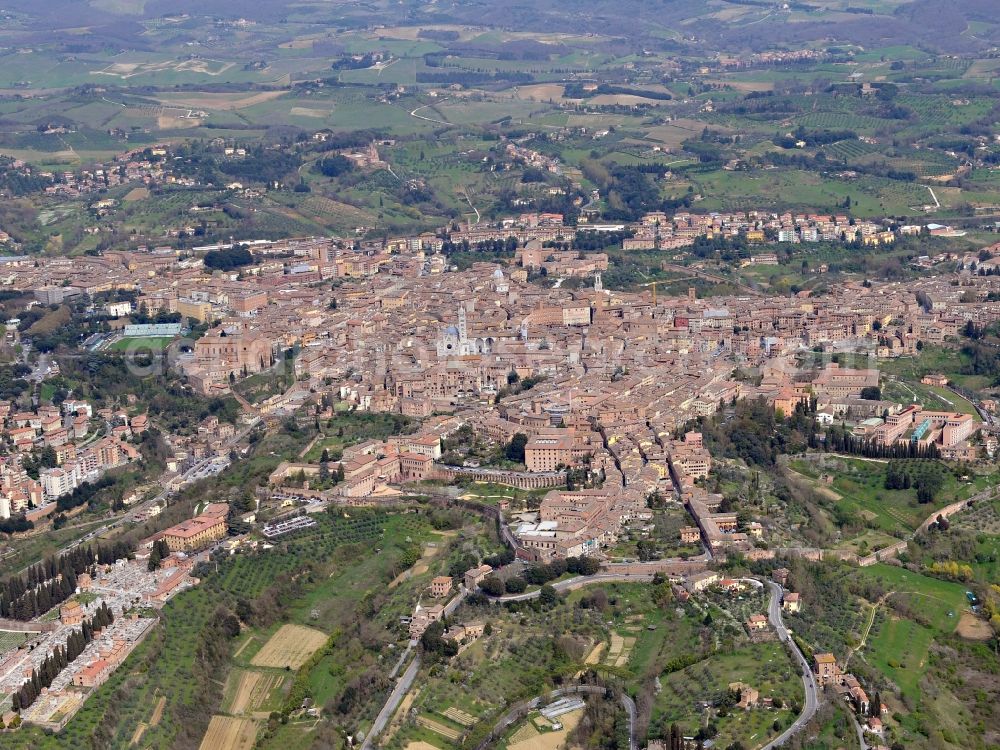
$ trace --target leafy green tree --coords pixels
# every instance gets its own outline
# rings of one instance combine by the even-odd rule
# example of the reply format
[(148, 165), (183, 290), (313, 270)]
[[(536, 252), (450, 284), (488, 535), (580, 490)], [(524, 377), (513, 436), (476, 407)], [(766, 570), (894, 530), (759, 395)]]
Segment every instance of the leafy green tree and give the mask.
[(505, 584), (498, 576), (490, 575), (480, 582), (480, 587), (483, 592), (492, 596), (502, 596), (505, 592)]
[(552, 606), (558, 602), (558, 594), (554, 587), (550, 584), (544, 584), (539, 593), (539, 601), (545, 606)]
[(505, 591), (510, 594), (516, 594), (523, 593), (527, 586), (527, 582), (522, 578), (518, 576), (513, 576), (505, 581)]
[(527, 435), (519, 432), (513, 436), (505, 451), (506, 458), (511, 461), (519, 463), (524, 463), (525, 459), (525, 450), (528, 440)]

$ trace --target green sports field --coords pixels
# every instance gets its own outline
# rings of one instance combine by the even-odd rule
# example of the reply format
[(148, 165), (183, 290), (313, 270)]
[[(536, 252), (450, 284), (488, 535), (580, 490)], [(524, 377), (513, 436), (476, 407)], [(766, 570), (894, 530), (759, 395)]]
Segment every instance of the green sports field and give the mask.
[(125, 338), (115, 342), (108, 349), (112, 351), (138, 353), (150, 351), (161, 351), (167, 348), (174, 339), (173, 337), (137, 337), (135, 338)]

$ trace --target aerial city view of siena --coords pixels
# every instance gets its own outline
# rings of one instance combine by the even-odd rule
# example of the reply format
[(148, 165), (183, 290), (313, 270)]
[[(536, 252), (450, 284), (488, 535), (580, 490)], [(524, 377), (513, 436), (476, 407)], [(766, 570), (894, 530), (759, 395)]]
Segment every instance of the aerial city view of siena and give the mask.
[(8, 0), (0, 8), (0, 749), (21, 750), (1000, 750), (1000, 5), (997, 0), (428, 0)]

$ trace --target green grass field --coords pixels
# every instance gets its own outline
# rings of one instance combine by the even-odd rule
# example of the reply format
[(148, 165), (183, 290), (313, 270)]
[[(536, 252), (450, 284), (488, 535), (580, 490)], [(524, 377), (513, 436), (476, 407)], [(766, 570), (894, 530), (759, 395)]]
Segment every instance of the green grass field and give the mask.
[(898, 567), (880, 564), (860, 570), (855, 576), (877, 582), (887, 589), (907, 599), (920, 618), (920, 622), (890, 614), (881, 613), (865, 651), (866, 658), (898, 686), (905, 696), (916, 697), (920, 691), (919, 683), (928, 666), (928, 653), (935, 636), (952, 634), (957, 626), (962, 612), (968, 608), (965, 586), (922, 575)]
[(827, 211), (841, 210), (847, 197), (852, 200), (852, 213), (858, 216), (906, 215), (913, 213), (912, 207), (923, 204), (927, 199), (926, 190), (917, 185), (868, 176), (861, 176), (848, 181), (826, 177), (813, 172), (791, 169), (774, 170), (730, 171), (719, 170), (691, 175), (706, 199), (699, 204), (699, 210), (747, 210), (754, 207), (779, 206)]
[(22, 645), (27, 640), (27, 634), (15, 632), (0, 632), (0, 654), (5, 653)]
[(897, 566), (880, 563), (860, 570), (858, 576), (875, 580), (892, 590), (907, 593), (921, 599), (920, 615), (926, 619), (931, 627), (940, 633), (952, 633), (957, 625), (960, 613), (969, 607), (965, 593), (967, 588), (960, 584), (922, 575)]
[(973, 415), (976, 421), (982, 421), (974, 405), (966, 398), (946, 388), (928, 385), (913, 381), (885, 380), (883, 391), (884, 397), (905, 404), (916, 403), (929, 410), (936, 411), (952, 411)]
[[(989, 476), (975, 476), (971, 482), (961, 482), (949, 471), (941, 467), (945, 483), (933, 503), (923, 504), (917, 502), (915, 489), (899, 490), (885, 488), (886, 463), (843, 458), (836, 460), (833, 483), (822, 487), (824, 493), (834, 492), (838, 497), (835, 501), (838, 507), (850, 515), (860, 516), (874, 531), (898, 537), (915, 530), (934, 510), (971, 495), (989, 483)], [(791, 468), (814, 481), (818, 476), (818, 469), (804, 458), (791, 461)], [(885, 536), (869, 539), (873, 543)]]
[(910, 620), (890, 617), (879, 625), (877, 633), (868, 646), (870, 660), (877, 668), (897, 685), (903, 694), (913, 697), (919, 693), (918, 682), (925, 671), (929, 648), (933, 639), (933, 631)]
[(880, 368), (885, 372), (908, 382), (919, 382), (920, 378), (927, 374), (937, 373), (946, 375), (950, 379), (955, 379), (961, 376), (960, 370), (967, 363), (968, 359), (961, 351), (951, 346), (933, 345), (926, 345), (916, 356), (894, 358), (880, 362)]
[(150, 351), (157, 352), (167, 348), (174, 339), (171, 337), (132, 337), (122, 339), (113, 343), (108, 349), (112, 351), (125, 352), (133, 352), (133, 353)]

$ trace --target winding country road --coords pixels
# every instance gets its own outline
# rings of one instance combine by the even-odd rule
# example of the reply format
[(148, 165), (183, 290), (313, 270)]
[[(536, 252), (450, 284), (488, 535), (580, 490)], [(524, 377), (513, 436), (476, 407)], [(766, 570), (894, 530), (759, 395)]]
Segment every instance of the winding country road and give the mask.
[(436, 102), (419, 106), (414, 109), (409, 113), (412, 117), (434, 123), (446, 125), (454, 125), (452, 123), (439, 119), (417, 114), (420, 110), (434, 106), (435, 104), (439, 104), (447, 100), (447, 97), (441, 99)]
[(813, 717), (818, 709), (820, 702), (818, 690), (814, 676), (806, 659), (783, 623), (781, 604), (783, 588), (773, 581), (767, 581), (771, 594), (768, 610), (769, 621), (777, 633), (780, 641), (789, 645), (796, 657), (802, 669), (802, 678), (805, 694), (805, 700), (801, 714), (779, 737), (764, 746), (763, 750), (768, 750), (784, 745), (790, 738), (801, 730)]

